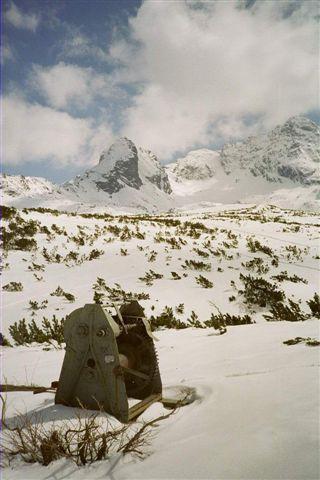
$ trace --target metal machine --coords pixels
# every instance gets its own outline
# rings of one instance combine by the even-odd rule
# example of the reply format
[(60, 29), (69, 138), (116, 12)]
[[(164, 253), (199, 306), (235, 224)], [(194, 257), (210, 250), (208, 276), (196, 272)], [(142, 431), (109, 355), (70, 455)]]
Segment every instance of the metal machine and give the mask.
[[(115, 315), (111, 314), (108, 309), (98, 304), (88, 304), (72, 312), (66, 319), (64, 333), (66, 345), (66, 351), (55, 397), (55, 403), (73, 406), (79, 406), (90, 409), (102, 409), (116, 417), (119, 421), (126, 423), (139, 415), (152, 403), (162, 399), (162, 385), (150, 326), (144, 315), (143, 307), (135, 300), (123, 304), (120, 308), (114, 303)], [(128, 398), (142, 400), (130, 408)]]

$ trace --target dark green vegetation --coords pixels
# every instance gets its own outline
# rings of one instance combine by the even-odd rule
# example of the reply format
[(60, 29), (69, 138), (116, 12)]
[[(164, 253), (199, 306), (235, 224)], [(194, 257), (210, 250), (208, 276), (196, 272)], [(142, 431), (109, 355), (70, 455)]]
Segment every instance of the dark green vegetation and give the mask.
[(24, 318), (9, 327), (9, 332), (16, 345), (23, 345), (30, 344), (34, 342), (39, 343), (49, 343), (56, 342), (60, 346), (64, 341), (63, 334), (63, 330), (65, 319), (63, 318), (59, 320), (55, 316), (50, 320), (44, 317), (40, 327), (33, 319), (28, 324)]

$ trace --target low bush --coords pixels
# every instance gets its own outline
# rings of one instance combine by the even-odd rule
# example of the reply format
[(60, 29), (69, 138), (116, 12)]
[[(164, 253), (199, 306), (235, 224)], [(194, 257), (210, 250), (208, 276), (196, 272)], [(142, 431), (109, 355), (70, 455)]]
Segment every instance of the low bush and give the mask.
[(4, 291), (13, 292), (18, 292), (23, 291), (23, 286), (21, 282), (14, 282), (12, 281), (2, 287)]
[(241, 315), (231, 315), (227, 313), (223, 315), (220, 311), (217, 315), (212, 313), (210, 319), (204, 322), (206, 327), (212, 327), (218, 329), (221, 327), (240, 325), (251, 324), (255, 323), (249, 315), (239, 316)]
[(272, 305), (270, 310), (270, 314), (265, 314), (264, 316), (267, 321), (288, 321), (292, 322), (301, 321), (306, 321), (310, 316), (302, 311), (299, 304), (288, 298), (288, 306), (282, 302), (278, 302)]
[(249, 251), (253, 253), (255, 253), (259, 251), (268, 255), (272, 257), (273, 255), (273, 250), (269, 247), (260, 243), (258, 240), (251, 237), (250, 237), (248, 238), (247, 239), (247, 246)]
[(74, 302), (75, 300), (75, 296), (72, 294), (65, 291), (64, 291), (59, 285), (54, 292), (50, 293), (50, 296), (56, 296), (63, 297), (70, 302)]
[(10, 342), (5, 336), (5, 335), (0, 332), (0, 345), (4, 347), (12, 347), (12, 346)]
[(177, 329), (184, 329), (188, 327), (188, 325), (178, 319), (174, 316), (173, 309), (170, 307), (166, 306), (161, 314), (156, 317), (155, 316), (151, 316), (150, 318), (150, 322), (152, 330), (155, 330), (160, 328)]
[(239, 294), (243, 295), (245, 299), (245, 303), (250, 304), (255, 304), (261, 307), (265, 307), (268, 305), (273, 305), (284, 300), (285, 296), (284, 292), (278, 289), (276, 285), (272, 284), (266, 280), (261, 277), (253, 277), (249, 275), (247, 276), (240, 273), (240, 279), (244, 285), (244, 290), (239, 290)]
[(200, 261), (190, 260), (186, 260), (184, 264), (182, 266), (183, 269), (189, 269), (201, 271), (210, 271), (211, 269), (211, 264)]
[(316, 293), (315, 293), (312, 299), (310, 299), (307, 303), (311, 311), (313, 316), (320, 319), (320, 298), (318, 294)]
[(287, 281), (293, 282), (294, 283), (298, 283), (300, 282), (306, 284), (308, 283), (307, 280), (303, 279), (303, 278), (298, 276), (295, 274), (290, 276), (287, 271), (283, 271), (276, 275), (273, 275), (271, 278), (280, 282)]
[(213, 282), (212, 282), (208, 279), (205, 277), (201, 275), (200, 275), (195, 279), (197, 283), (197, 284), (201, 286), (203, 288), (213, 288)]
[(152, 419), (147, 422), (139, 422), (113, 427), (107, 415), (101, 411), (90, 413), (80, 410), (76, 415), (75, 419), (65, 421), (58, 424), (53, 422), (49, 423), (37, 413), (29, 414), (19, 414), (16, 418), (14, 424), (9, 425), (13, 422), (6, 419), (6, 404), (2, 397), (3, 411), (2, 420), (3, 426), (2, 439), (3, 457), (9, 464), (13, 458), (17, 458), (27, 463), (37, 463), (46, 466), (58, 459), (69, 459), (80, 466), (111, 458), (113, 454), (117, 456), (129, 454), (144, 458), (147, 454), (154, 427), (158, 426), (159, 422), (168, 418), (175, 413), (176, 409), (172, 410), (167, 414)]
[(163, 275), (155, 272), (154, 271), (150, 269), (149, 272), (146, 272), (144, 277), (139, 277), (139, 280), (146, 283), (146, 285), (150, 286), (154, 284), (153, 283), (154, 280), (163, 278)]
[(55, 316), (50, 320), (45, 317), (44, 316), (40, 327), (35, 322), (33, 318), (29, 324), (24, 318), (18, 322), (16, 322), (9, 327), (9, 332), (16, 345), (26, 345), (34, 342), (39, 343), (50, 343), (54, 340), (59, 346), (64, 342), (63, 331), (65, 319), (63, 318), (59, 320)]

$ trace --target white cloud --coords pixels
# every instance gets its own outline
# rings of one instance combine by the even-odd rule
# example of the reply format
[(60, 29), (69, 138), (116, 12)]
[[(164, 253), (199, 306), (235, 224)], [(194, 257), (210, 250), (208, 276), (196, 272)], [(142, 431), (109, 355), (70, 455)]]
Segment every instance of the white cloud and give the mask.
[(96, 45), (85, 35), (73, 27), (68, 26), (68, 30), (66, 38), (64, 42), (63, 48), (62, 52), (60, 56), (64, 58), (73, 58), (90, 57), (103, 62), (107, 62), (110, 58), (107, 52), (100, 47)]
[(52, 107), (57, 108), (65, 108), (71, 105), (75, 105), (79, 108), (86, 108), (94, 98), (99, 96), (106, 98), (112, 96), (116, 98), (119, 92), (112, 82), (110, 77), (98, 74), (91, 68), (83, 68), (76, 65), (65, 64), (63, 61), (51, 67), (42, 67), (38, 65), (34, 67), (30, 76), (29, 83), (38, 90)]
[(9, 8), (5, 14), (5, 19), (16, 28), (26, 29), (35, 32), (38, 26), (40, 21), (40, 17), (35, 14), (28, 14), (24, 13), (12, 2)]
[[(311, 1), (299, 3), (287, 1), (256, 2), (251, 9), (239, 8), (240, 3), (235, 1), (199, 2), (165, 1), (144, 1), (135, 18), (130, 19), (130, 37), (114, 41), (109, 53), (121, 67), (113, 75), (118, 82), (141, 83), (140, 93), (136, 95), (131, 105), (123, 114), (124, 124), (122, 133), (138, 143), (147, 145), (163, 157), (169, 158), (174, 152), (251, 133), (260, 128), (269, 128), (293, 115), (303, 113), (318, 107), (318, 26), (314, 17), (316, 3)], [(247, 118), (258, 118), (256, 125), (247, 124)]]
[(61, 112), (36, 104), (31, 104), (18, 96), (11, 95), (4, 98), (2, 102), (4, 124), (3, 131), (3, 149), (4, 163), (14, 165), (31, 161), (38, 162), (52, 161), (58, 167), (69, 163), (84, 164), (88, 160), (87, 146), (93, 135), (91, 124), (88, 120), (74, 118), (67, 113)]
[(15, 58), (15, 56), (13, 50), (7, 42), (3, 40), (2, 40), (1, 59), (1, 64), (3, 64), (7, 61), (11, 60), (12, 62)]

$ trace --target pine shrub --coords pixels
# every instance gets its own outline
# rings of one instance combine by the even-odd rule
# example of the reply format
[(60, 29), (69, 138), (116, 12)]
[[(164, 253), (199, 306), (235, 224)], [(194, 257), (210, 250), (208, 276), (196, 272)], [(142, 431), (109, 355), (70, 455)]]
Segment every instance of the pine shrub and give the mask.
[(320, 319), (320, 298), (318, 294), (316, 293), (315, 293), (312, 299), (310, 299), (307, 303), (311, 311), (313, 316)]

